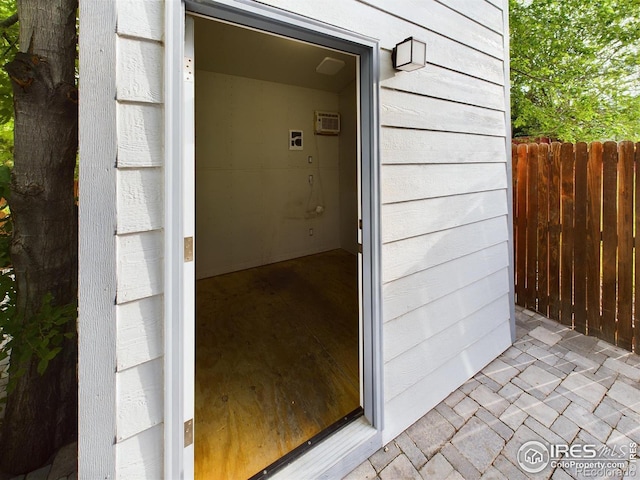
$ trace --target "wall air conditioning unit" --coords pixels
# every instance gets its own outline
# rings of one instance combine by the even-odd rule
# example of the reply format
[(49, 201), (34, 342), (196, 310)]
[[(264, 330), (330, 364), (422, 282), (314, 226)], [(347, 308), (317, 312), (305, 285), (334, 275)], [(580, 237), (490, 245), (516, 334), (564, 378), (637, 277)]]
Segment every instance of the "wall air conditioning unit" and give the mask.
[(335, 112), (330, 112), (314, 111), (315, 123), (315, 133), (321, 135), (338, 135), (340, 131), (340, 114)]

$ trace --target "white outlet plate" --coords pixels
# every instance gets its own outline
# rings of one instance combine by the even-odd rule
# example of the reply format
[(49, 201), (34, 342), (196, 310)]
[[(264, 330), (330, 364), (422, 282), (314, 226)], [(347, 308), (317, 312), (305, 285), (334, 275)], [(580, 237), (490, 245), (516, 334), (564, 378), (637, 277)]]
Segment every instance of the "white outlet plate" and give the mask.
[(303, 130), (289, 130), (289, 150), (296, 150), (300, 151), (303, 150)]

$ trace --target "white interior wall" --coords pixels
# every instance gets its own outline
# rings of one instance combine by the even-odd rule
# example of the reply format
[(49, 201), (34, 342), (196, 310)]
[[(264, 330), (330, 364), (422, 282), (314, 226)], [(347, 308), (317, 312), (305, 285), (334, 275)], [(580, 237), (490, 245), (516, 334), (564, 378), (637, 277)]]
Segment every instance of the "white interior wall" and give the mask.
[[(340, 247), (340, 193), (339, 144), (341, 136), (314, 136), (313, 131), (314, 110), (339, 111), (339, 95), (329, 92), (204, 71), (196, 72), (196, 240), (198, 246), (197, 279), (325, 251)], [(290, 128), (304, 131), (304, 146), (302, 151), (289, 151), (288, 136)], [(314, 213), (318, 204), (325, 209), (321, 215)], [(309, 175), (313, 175), (313, 186), (309, 182)]]
[(340, 169), (340, 242), (341, 248), (353, 254), (357, 254), (357, 232), (356, 227), (358, 219), (357, 163), (357, 109), (356, 84), (353, 82), (340, 93), (339, 102), (341, 117), (341, 133), (339, 145)]

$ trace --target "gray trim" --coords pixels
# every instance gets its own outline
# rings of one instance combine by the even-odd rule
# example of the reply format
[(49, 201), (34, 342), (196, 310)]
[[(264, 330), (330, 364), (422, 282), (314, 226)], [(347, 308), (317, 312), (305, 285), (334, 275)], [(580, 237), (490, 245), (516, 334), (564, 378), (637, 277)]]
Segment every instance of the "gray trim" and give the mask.
[(80, 20), (83, 26), (79, 41), (79, 62), (82, 78), (79, 88), (79, 153), (83, 163), (80, 170), (79, 231), (79, 251), (78, 386), (78, 418), (79, 422), (78, 453), (78, 470), (80, 478), (116, 478), (116, 308), (117, 262), (116, 241), (117, 212), (116, 207), (116, 170), (117, 148), (116, 113), (116, 1), (80, 0)]
[(372, 425), (382, 431), (383, 426), (383, 368), (381, 268), (381, 232), (380, 209), (381, 202), (380, 185), (379, 138), (378, 98), (379, 88), (379, 49), (377, 45), (368, 55), (361, 55), (360, 97), (361, 101), (362, 196), (363, 232), (363, 260), (366, 253), (368, 262), (363, 262), (363, 292), (367, 292), (363, 299), (364, 318), (371, 322), (364, 321), (364, 358), (371, 358), (371, 364), (364, 363), (364, 378), (372, 380), (369, 384), (365, 383), (364, 396), (365, 415), (372, 421)]
[(190, 12), (240, 25), (246, 26), (260, 30), (294, 38), (316, 44), (321, 37), (322, 45), (355, 54), (366, 54), (368, 48), (377, 48), (377, 40), (353, 32), (349, 32), (327, 24), (283, 10), (249, 0), (185, 0), (186, 10)]
[(185, 463), (183, 424), (184, 402), (184, 329), (182, 320), (184, 309), (184, 279), (183, 248), (184, 237), (181, 211), (183, 202), (175, 200), (183, 198), (183, 164), (184, 136), (176, 133), (182, 131), (184, 125), (183, 110), (183, 68), (185, 16), (183, 6), (180, 0), (167, 0), (165, 4), (165, 45), (172, 47), (164, 49), (164, 191), (164, 320), (164, 382), (164, 478), (183, 478)]
[(512, 161), (511, 136), (510, 97), (510, 59), (509, 55), (510, 49), (509, 29), (508, 0), (503, 0), (503, 7), (504, 33), (503, 35), (504, 47), (504, 65), (505, 85), (504, 89), (505, 93), (505, 122), (506, 130), (505, 135), (507, 187), (508, 221), (509, 237), (508, 241), (509, 249), (509, 266), (508, 270), (510, 277), (510, 289), (509, 293), (510, 303), (510, 322), (511, 336), (512, 344), (516, 339), (515, 315), (514, 268), (514, 254), (513, 221), (514, 217), (513, 208)]
[(286, 11), (244, 0), (186, 0), (187, 11), (204, 16), (301, 40), (358, 55), (361, 61), (360, 72), (361, 165), (363, 229), (362, 233), (363, 245), (363, 359), (364, 405), (365, 415), (376, 429), (381, 432), (383, 425), (383, 373), (382, 340), (381, 275), (380, 183), (378, 98), (379, 86), (379, 47), (376, 40), (350, 32)]

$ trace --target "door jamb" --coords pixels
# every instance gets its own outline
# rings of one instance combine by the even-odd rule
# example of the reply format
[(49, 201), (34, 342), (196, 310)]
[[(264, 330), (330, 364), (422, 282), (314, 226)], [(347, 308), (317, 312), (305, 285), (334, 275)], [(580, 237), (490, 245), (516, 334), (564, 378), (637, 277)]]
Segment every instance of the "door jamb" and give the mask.
[(195, 321), (188, 321), (193, 288), (185, 290), (186, 274), (192, 269), (184, 265), (184, 239), (190, 228), (182, 222), (185, 207), (189, 202), (185, 200), (186, 160), (185, 149), (189, 148), (184, 111), (185, 11), (273, 33), (278, 33), (360, 55), (359, 103), (362, 180), (363, 308), (363, 400), (366, 418), (379, 433), (383, 427), (383, 391), (381, 278), (379, 127), (379, 46), (376, 40), (289, 12), (246, 0), (167, 0), (165, 4), (165, 97), (164, 128), (165, 150), (165, 299), (165, 419), (164, 470), (165, 478), (193, 478), (193, 444), (185, 448), (184, 422), (193, 417), (194, 362), (193, 331)]

